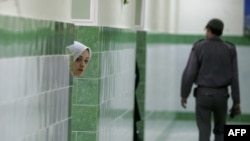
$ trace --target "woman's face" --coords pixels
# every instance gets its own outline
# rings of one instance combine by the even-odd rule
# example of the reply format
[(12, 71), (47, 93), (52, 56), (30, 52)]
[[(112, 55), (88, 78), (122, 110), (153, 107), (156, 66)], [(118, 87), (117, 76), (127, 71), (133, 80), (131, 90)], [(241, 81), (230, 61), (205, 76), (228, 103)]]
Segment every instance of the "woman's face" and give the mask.
[(81, 55), (80, 53), (80, 55), (74, 62), (74, 76), (81, 76), (84, 72), (87, 66), (89, 59), (89, 51), (88, 49), (84, 51), (83, 51)]

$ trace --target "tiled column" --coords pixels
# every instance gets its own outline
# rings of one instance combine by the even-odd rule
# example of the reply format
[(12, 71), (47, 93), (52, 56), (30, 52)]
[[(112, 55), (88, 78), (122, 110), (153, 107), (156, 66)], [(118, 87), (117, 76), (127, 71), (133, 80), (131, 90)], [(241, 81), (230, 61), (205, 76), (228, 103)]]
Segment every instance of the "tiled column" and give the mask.
[(132, 126), (133, 116), (134, 84), (135, 78), (135, 59), (136, 37), (135, 31), (123, 29), (103, 27), (89, 27), (79, 26), (76, 30), (76, 40), (77, 40), (92, 48), (93, 54), (86, 72), (83, 77), (74, 79), (73, 97), (72, 116), (73, 120), (72, 125), (72, 141), (128, 141), (132, 140), (133, 124)]
[(65, 50), (65, 47), (73, 42), (73, 29), (74, 25), (59, 22), (38, 20), (4, 16), (0, 16), (0, 116), (0, 141), (68, 141), (68, 123), (70, 119), (69, 110), (70, 99), (71, 79), (69, 75), (69, 56), (64, 54)]
[(77, 40), (83, 43), (91, 48), (93, 54), (86, 71), (84, 74), (84, 77), (78, 78), (74, 78), (73, 83), (72, 107), (72, 130), (71, 141), (93, 141), (97, 140), (98, 116), (99, 105), (100, 69), (100, 53), (99, 46), (100, 34), (99, 27), (76, 27), (75, 32), (76, 32), (75, 36), (75, 40)]
[(144, 121), (145, 115), (144, 111), (145, 111), (144, 107), (145, 103), (145, 82), (146, 78), (145, 74), (146, 68), (146, 56), (147, 36), (147, 32), (145, 31), (137, 31), (137, 36), (136, 53), (136, 59), (138, 64), (139, 72), (139, 84), (137, 90), (136, 88), (136, 93), (139, 110), (140, 115), (142, 120), (136, 123), (139, 131), (139, 135), (142, 140), (143, 140), (144, 134), (143, 135), (144, 129)]

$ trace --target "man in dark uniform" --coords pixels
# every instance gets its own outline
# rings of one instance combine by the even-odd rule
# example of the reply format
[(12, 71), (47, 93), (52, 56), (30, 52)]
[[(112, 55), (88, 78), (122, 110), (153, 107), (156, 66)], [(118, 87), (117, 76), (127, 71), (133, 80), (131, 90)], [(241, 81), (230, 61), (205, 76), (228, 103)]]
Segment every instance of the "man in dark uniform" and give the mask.
[(194, 90), (194, 95), (196, 98), (196, 120), (199, 131), (199, 141), (209, 141), (211, 132), (211, 118), (213, 114), (214, 126), (213, 132), (215, 136), (215, 141), (224, 141), (224, 126), (226, 122), (227, 110), (227, 101), (229, 96), (228, 91), (228, 86), (231, 86), (231, 93), (233, 101), (233, 105), (231, 111), (231, 117), (241, 114), (240, 105), (240, 98), (238, 76), (237, 55), (236, 48), (233, 44), (224, 41), (220, 39), (223, 29), (224, 25), (222, 21), (218, 19), (211, 19), (207, 24), (205, 28), (206, 30), (206, 39), (198, 41), (194, 44), (186, 67), (183, 73), (181, 87), (181, 105), (186, 108), (187, 99), (190, 93), (193, 82), (198, 86)]

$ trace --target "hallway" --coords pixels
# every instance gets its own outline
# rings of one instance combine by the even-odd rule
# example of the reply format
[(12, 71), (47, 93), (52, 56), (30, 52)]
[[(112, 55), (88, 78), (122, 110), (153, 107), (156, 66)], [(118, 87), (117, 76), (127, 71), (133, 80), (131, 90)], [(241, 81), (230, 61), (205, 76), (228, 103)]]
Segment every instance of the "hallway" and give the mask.
[(167, 136), (165, 141), (183, 141), (185, 138), (185, 141), (197, 141), (198, 139), (198, 130), (196, 126), (196, 122), (194, 121), (187, 121), (177, 120), (179, 121), (174, 121), (173, 125), (168, 134), (168, 136)]

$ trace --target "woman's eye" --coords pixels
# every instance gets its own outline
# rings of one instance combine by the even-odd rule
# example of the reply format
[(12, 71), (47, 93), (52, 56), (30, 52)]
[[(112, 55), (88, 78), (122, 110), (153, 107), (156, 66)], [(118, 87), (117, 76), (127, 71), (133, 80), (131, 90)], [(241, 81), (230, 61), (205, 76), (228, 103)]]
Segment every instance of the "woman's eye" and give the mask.
[(86, 65), (89, 61), (90, 60), (85, 60)]
[(77, 62), (81, 62), (81, 58), (77, 58), (76, 60)]

